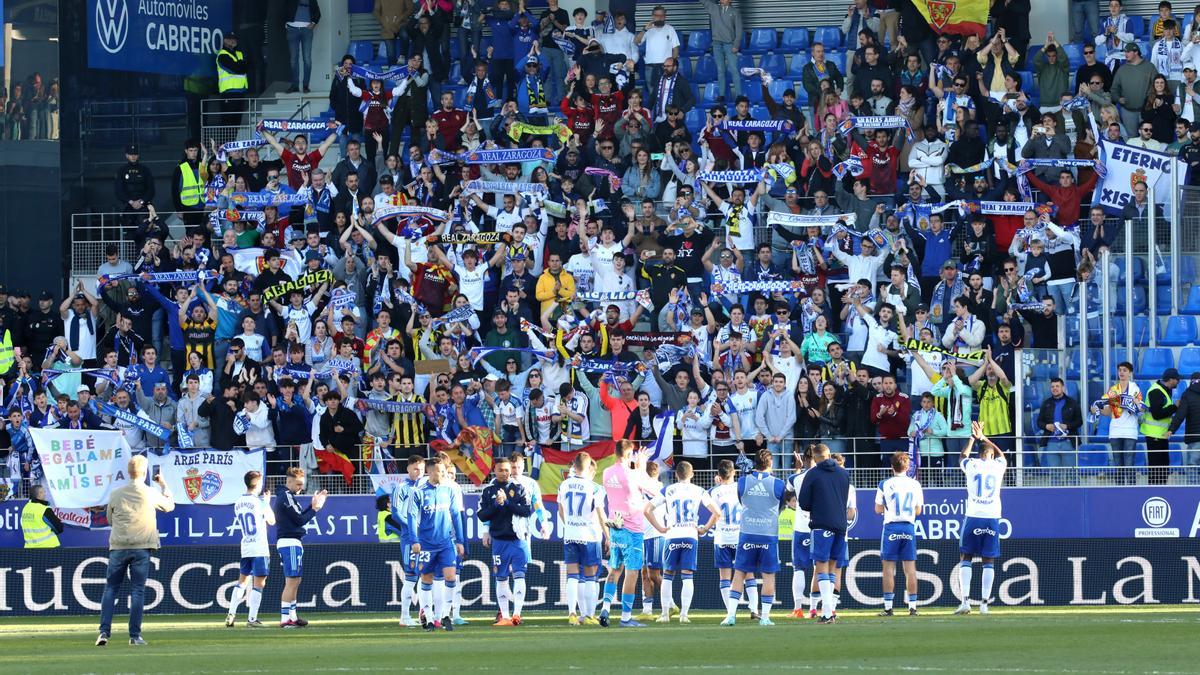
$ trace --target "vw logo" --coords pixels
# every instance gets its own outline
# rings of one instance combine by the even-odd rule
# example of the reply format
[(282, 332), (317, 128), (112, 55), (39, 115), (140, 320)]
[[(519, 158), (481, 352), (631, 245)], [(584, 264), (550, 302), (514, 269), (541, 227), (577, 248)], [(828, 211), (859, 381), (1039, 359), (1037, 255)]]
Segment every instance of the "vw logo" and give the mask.
[(129, 15), (126, 0), (96, 0), (95, 13), (95, 24), (97, 37), (102, 48), (110, 54), (116, 54), (122, 49), (128, 36), (129, 24)]
[(1164, 499), (1158, 496), (1147, 499), (1144, 503), (1142, 509), (1142, 516), (1145, 523), (1151, 527), (1161, 527), (1165, 525), (1169, 522), (1171, 514), (1170, 504)]

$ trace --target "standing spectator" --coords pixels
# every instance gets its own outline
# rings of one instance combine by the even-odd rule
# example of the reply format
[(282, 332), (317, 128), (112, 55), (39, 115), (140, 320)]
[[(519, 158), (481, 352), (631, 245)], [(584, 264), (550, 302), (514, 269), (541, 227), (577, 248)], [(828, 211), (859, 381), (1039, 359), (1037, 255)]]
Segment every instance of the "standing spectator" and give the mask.
[(283, 164), (287, 174), (288, 187), (292, 190), (299, 190), (305, 183), (306, 176), (317, 167), (336, 139), (336, 134), (330, 133), (317, 149), (309, 151), (308, 136), (298, 133), (293, 139), (291, 148), (285, 148), (275, 137), (271, 132), (263, 130), (262, 135), (267, 142), (278, 154)]
[(58, 308), (64, 324), (64, 336), (67, 340), (69, 349), (79, 355), (87, 368), (94, 363), (97, 356), (98, 321), (97, 310), (99, 302), (85, 287), (81, 281), (77, 281), (75, 295), (67, 297)]
[(560, 46), (559, 41), (566, 43), (565, 34), (569, 27), (567, 10), (560, 8), (558, 0), (549, 0), (547, 8), (539, 17), (540, 53), (545, 59), (548, 97), (552, 105), (561, 101), (564, 95), (564, 82), (567, 71), (567, 58)]
[[(339, 139), (341, 157), (346, 157), (348, 144), (352, 140), (363, 141), (364, 115), (359, 112), (360, 96), (350, 92), (348, 84), (354, 82), (360, 91), (365, 88), (363, 82), (352, 77), (351, 70), (356, 62), (353, 56), (348, 54), (343, 56), (339, 66), (335, 71), (332, 80), (329, 95), (330, 108), (334, 111), (334, 116), (346, 125)], [(335, 182), (336, 187), (342, 189), (342, 184)]]
[(1173, 400), (1173, 393), (1180, 380), (1178, 371), (1174, 368), (1166, 368), (1160, 379), (1148, 388), (1145, 398), (1145, 402), (1147, 410), (1143, 413), (1139, 430), (1145, 436), (1147, 445), (1148, 483), (1152, 485), (1166, 485), (1169, 469), (1169, 429), (1178, 410)]
[(286, 93), (296, 93), (302, 85), (304, 93), (309, 93), (312, 65), (312, 43), (315, 29), (321, 18), (318, 0), (285, 0), (284, 8), (285, 28), (290, 55), (291, 71), (291, 85)]
[(1109, 440), (1112, 453), (1113, 464), (1116, 468), (1116, 483), (1122, 485), (1133, 484), (1134, 480), (1133, 470), (1135, 449), (1139, 433), (1138, 415), (1143, 403), (1140, 387), (1132, 379), (1134, 368), (1130, 362), (1122, 362), (1117, 365), (1118, 380), (1109, 390), (1105, 397), (1105, 403), (1098, 409), (1094, 404), (1091, 412), (1112, 418), (1109, 428)]
[(410, 127), (410, 137), (416, 139), (424, 130), (424, 124), (427, 117), (427, 103), (430, 74), (423, 66), (423, 56), (419, 53), (413, 53), (408, 60), (408, 77), (400, 82), (397, 88), (393, 90), (395, 102), (391, 118), (391, 136), (388, 148), (389, 154), (399, 154), (402, 133), (406, 127)]
[(101, 605), (101, 621), (96, 646), (106, 646), (110, 638), (112, 619), (119, 590), (127, 574), (130, 580), (129, 623), (130, 645), (143, 646), (147, 644), (141, 635), (145, 586), (150, 570), (151, 553), (160, 547), (156, 511), (171, 512), (176, 505), (161, 475), (154, 476), (157, 490), (145, 484), (148, 462), (144, 456), (133, 456), (128, 463), (128, 484), (113, 490), (106, 508), (107, 519), (110, 526), (109, 545), (110, 551), (106, 577), (106, 586)]
[[(1120, 119), (1126, 130), (1137, 129), (1152, 81), (1157, 72), (1153, 64), (1143, 58), (1137, 42), (1127, 42), (1124, 46), (1125, 61), (1113, 76), (1111, 88), (1112, 99), (1120, 105)], [(1111, 0), (1114, 4), (1118, 0)]]
[(1040, 94), (1040, 100), (1046, 102), (1058, 101), (1065, 94), (1070, 94), (1069, 63), (1060, 44), (1055, 40), (1054, 32), (1047, 33), (1045, 46), (1034, 56), (1034, 70), (1037, 77), (1036, 83)]
[(1044, 467), (1070, 467), (1076, 464), (1075, 459), (1076, 449), (1083, 420), (1079, 402), (1065, 394), (1065, 384), (1061, 378), (1053, 377), (1050, 383), (1050, 397), (1042, 401), (1036, 423), (1040, 433), (1041, 457), (1040, 464)]
[(735, 98), (742, 96), (741, 78), (738, 67), (738, 56), (743, 38), (743, 24), (738, 10), (732, 7), (732, 0), (702, 0), (709, 17), (712, 39), (712, 51), (716, 62), (718, 90), (716, 103), (725, 103), (727, 73), (732, 85), (732, 93)]
[(677, 59), (680, 51), (680, 40), (674, 28), (667, 23), (666, 7), (658, 5), (653, 8), (652, 19), (634, 38), (638, 45), (645, 43), (646, 47), (645, 61), (646, 67), (646, 81), (649, 93), (655, 92), (658, 88), (659, 79), (663, 75), (665, 63), (668, 58)]
[(760, 448), (766, 448), (776, 457), (788, 454), (791, 445), (790, 433), (796, 421), (796, 400), (787, 386), (787, 376), (779, 371), (772, 376), (771, 386), (760, 394), (755, 409), (755, 426), (758, 431), (756, 442)]
[(175, 168), (172, 179), (172, 196), (175, 211), (179, 213), (190, 233), (193, 229), (202, 226), (205, 221), (203, 190), (207, 179), (206, 169), (202, 168), (201, 145), (196, 139), (189, 139), (185, 142), (183, 159)]
[(1099, 27), (1099, 0), (1070, 0), (1073, 43), (1086, 43), (1090, 41), (1092, 36), (1097, 35)]
[(1182, 395), (1168, 429), (1168, 438), (1181, 428), (1185, 428), (1184, 439), (1187, 449), (1184, 454), (1184, 463), (1188, 483), (1194, 482), (1197, 474), (1197, 468), (1200, 464), (1200, 372), (1193, 372), (1190, 377), (1189, 385)]
[(152, 204), (155, 196), (155, 181), (149, 167), (139, 161), (140, 153), (138, 144), (130, 144), (125, 147), (126, 164), (116, 172), (114, 190), (117, 199), (121, 206), (124, 227), (135, 228), (138, 222), (152, 216), (154, 212)]
[[(898, 390), (895, 376), (889, 373), (882, 376), (882, 391), (871, 400), (870, 417), (878, 429), (879, 441), (879, 449), (881, 456), (888, 456), (895, 452), (907, 450), (908, 426), (911, 420), (911, 403), (909, 397)], [(873, 462), (878, 462), (879, 458), (875, 457)]]
[[(427, 88), (430, 94), (430, 100), (436, 103), (441, 99), (442, 85), (448, 78), (450, 65), (448, 56), (442, 48), (444, 37), (442, 31), (447, 30), (436, 18), (428, 15), (421, 15), (409, 33), (410, 44), (408, 48), (410, 57), (414, 55), (420, 56), (424, 65), (428, 68), (428, 77)], [(414, 69), (411, 61), (408, 68), (415, 73), (419, 71), (420, 64)], [(424, 107), (425, 102), (423, 97), (420, 101)], [(423, 93), (424, 89), (420, 93), (414, 92), (420, 97)]]
[(380, 36), (384, 40), (387, 62), (389, 66), (398, 64), (402, 56), (408, 53), (408, 42), (407, 29), (414, 10), (413, 0), (375, 0), (373, 12), (380, 25)]
[(488, 63), (488, 77), (499, 101), (505, 101), (516, 92), (513, 52), (515, 17), (510, 0), (497, 0), (495, 7), (484, 10), (483, 19), (492, 32), (492, 44), (488, 47), (486, 58), (480, 59)]

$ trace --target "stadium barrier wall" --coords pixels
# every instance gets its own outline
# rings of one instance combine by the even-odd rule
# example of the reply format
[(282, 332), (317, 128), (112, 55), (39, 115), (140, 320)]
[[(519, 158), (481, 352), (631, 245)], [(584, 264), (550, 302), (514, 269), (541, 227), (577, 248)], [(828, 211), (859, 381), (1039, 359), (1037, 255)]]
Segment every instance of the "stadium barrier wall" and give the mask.
[[(1001, 537), (1006, 540), (1029, 539), (1191, 539), (1200, 535), (1200, 486), (1157, 486), (1153, 487), (1103, 487), (1005, 488), (1003, 493), (1004, 517), (1001, 521)], [(164, 547), (220, 546), (240, 543), (240, 531), (234, 520), (232, 506), (189, 505), (181, 498), (174, 512), (158, 514), (161, 542)], [(375, 500), (374, 496), (332, 496), (307, 529), (306, 544), (352, 544), (377, 542)], [(917, 523), (918, 540), (957, 542), (965, 504), (965, 490), (961, 488), (924, 489), (926, 508)], [(64, 547), (106, 547), (109, 539), (102, 513), (75, 509), (59, 513), (68, 526), (59, 539)], [(882, 532), (882, 518), (874, 513), (875, 488), (860, 488), (856, 491), (858, 512), (849, 532), (849, 538), (877, 542)], [(24, 545), (19, 521), (24, 500), (0, 502), (0, 549), (16, 549)], [(467, 535), (473, 541), (479, 540), (480, 526), (475, 516), (479, 495), (466, 493)], [(555, 527), (549, 539), (557, 540), (559, 531), (553, 502), (546, 503)], [(707, 511), (701, 508), (701, 523), (708, 519)]]
[[(1180, 540), (1108, 539), (1027, 539), (1006, 541), (997, 568), (994, 606), (1077, 606), (1200, 603), (1200, 560), (1193, 542)], [(96, 614), (104, 590), (107, 549), (82, 548), (57, 550), (37, 549), (8, 551), (0, 568), (0, 616)], [(402, 583), (398, 544), (309, 545), (306, 549), (298, 604), (302, 611), (357, 612), (399, 612)], [(238, 546), (165, 547), (153, 556), (145, 609), (158, 614), (223, 613), (238, 576)], [(921, 542), (917, 559), (920, 605), (950, 607), (959, 603), (957, 543), (947, 540)], [(564, 611), (565, 568), (560, 544), (535, 540), (528, 576), (527, 610)], [(867, 540), (852, 540), (840, 608), (876, 608), (881, 604), (880, 567), (877, 543)], [(494, 611), (494, 585), (484, 549), (473, 542), (463, 569), (463, 606), (466, 611)], [(718, 610), (721, 602), (710, 546), (701, 545), (693, 609)], [(791, 610), (791, 546), (781, 545), (782, 568), (777, 578), (777, 609)], [(262, 612), (269, 619), (277, 609), (282, 577), (278, 556), (273, 556)], [(125, 611), (127, 595), (119, 599), (118, 611)]]

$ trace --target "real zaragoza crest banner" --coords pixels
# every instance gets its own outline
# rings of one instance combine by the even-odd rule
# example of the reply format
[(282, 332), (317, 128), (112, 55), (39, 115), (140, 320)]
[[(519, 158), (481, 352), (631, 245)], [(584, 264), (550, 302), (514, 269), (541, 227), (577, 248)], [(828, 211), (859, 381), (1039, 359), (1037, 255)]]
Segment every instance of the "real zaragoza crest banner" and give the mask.
[(965, 35), (975, 34), (983, 36), (989, 13), (989, 0), (914, 0), (914, 5), (930, 25), (938, 32)]

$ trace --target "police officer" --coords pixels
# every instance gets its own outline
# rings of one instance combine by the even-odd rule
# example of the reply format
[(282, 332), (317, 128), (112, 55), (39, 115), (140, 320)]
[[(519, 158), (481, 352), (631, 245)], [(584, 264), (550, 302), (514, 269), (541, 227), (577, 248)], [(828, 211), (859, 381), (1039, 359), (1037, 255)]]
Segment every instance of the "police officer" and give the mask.
[(49, 506), (45, 498), (45, 486), (34, 484), (30, 491), (30, 498), (21, 511), (21, 523), (25, 548), (57, 548), (61, 545), (57, 536), (63, 532), (64, 527), (61, 521)]
[(175, 209), (188, 227), (189, 234), (197, 227), (204, 225), (205, 221), (204, 202), (203, 195), (205, 183), (201, 173), (200, 158), (201, 145), (196, 139), (188, 139), (185, 144), (183, 158), (174, 171), (172, 181), (172, 196)]
[(55, 338), (59, 337), (64, 335), (64, 323), (55, 305), (53, 295), (48, 292), (43, 292), (39, 297), (37, 309), (30, 312), (26, 320), (25, 341), (34, 360), (35, 364), (39, 364), (41, 359), (44, 359)]
[(1149, 470), (1148, 481), (1150, 485), (1162, 485), (1166, 483), (1169, 471), (1169, 427), (1177, 408), (1173, 400), (1173, 390), (1179, 384), (1180, 376), (1176, 368), (1167, 368), (1160, 379), (1148, 388), (1144, 399), (1148, 409), (1141, 419), (1140, 430), (1146, 439)]
[(219, 97), (222, 101), (221, 106), (224, 113), (221, 126), (241, 126), (240, 114), (244, 111), (242, 99), (246, 97), (249, 89), (248, 72), (249, 65), (244, 53), (238, 47), (238, 36), (232, 31), (223, 36), (222, 48), (216, 59)]
[(148, 166), (139, 162), (139, 148), (137, 144), (130, 144), (125, 147), (126, 164), (116, 171), (114, 189), (117, 200), (121, 203), (121, 210), (124, 215), (123, 220), (126, 226), (133, 227), (139, 222), (149, 217), (155, 195), (155, 187), (154, 178)]

